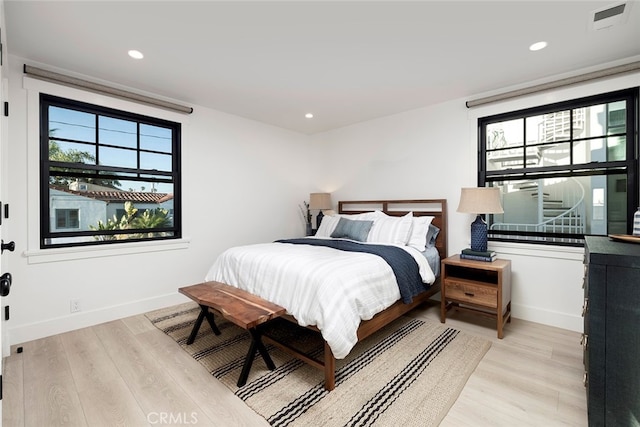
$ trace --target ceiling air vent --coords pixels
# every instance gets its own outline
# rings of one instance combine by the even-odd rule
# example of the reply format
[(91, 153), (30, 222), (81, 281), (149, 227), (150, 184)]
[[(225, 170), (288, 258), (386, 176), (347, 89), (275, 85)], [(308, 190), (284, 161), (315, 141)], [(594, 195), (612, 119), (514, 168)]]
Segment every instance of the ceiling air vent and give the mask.
[(590, 24), (592, 30), (598, 30), (610, 27), (625, 22), (627, 17), (630, 5), (626, 2), (611, 5), (595, 10), (590, 13)]

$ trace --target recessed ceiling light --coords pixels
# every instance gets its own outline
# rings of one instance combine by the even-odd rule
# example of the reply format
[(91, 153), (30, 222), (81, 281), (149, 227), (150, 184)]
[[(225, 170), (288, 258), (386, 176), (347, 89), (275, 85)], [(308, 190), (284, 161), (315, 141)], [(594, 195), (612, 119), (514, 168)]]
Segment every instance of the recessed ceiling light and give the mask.
[(314, 117), (315, 116), (311, 113), (307, 113), (306, 112), (305, 117), (309, 119)]
[(144, 56), (140, 51), (136, 50), (129, 50), (128, 53), (129, 56), (135, 59), (142, 59)]
[(529, 48), (529, 50), (533, 51), (537, 51), (543, 49), (547, 46), (547, 42), (543, 41), (541, 41), (531, 45)]

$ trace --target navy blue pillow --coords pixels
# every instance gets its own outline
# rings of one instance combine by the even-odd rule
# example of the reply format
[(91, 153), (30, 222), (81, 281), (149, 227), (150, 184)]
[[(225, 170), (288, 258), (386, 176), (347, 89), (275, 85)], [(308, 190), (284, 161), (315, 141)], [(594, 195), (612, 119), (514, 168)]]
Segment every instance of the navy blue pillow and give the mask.
[(331, 234), (331, 238), (345, 238), (357, 241), (365, 242), (374, 221), (352, 220), (341, 217), (335, 229)]

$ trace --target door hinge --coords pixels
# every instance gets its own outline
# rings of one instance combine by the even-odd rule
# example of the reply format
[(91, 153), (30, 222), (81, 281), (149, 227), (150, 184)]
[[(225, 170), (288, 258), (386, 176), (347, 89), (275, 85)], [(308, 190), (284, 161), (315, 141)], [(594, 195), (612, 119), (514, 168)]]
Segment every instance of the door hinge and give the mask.
[(6, 307), (5, 305), (5, 321), (8, 321), (10, 318), (10, 309), (8, 304)]
[(7, 117), (9, 116), (9, 104), (6, 100), (4, 103), (4, 116)]
[(2, 380), (2, 376), (0, 373), (0, 402), (2, 399), (2, 387), (3, 389), (2, 385), (3, 381)]

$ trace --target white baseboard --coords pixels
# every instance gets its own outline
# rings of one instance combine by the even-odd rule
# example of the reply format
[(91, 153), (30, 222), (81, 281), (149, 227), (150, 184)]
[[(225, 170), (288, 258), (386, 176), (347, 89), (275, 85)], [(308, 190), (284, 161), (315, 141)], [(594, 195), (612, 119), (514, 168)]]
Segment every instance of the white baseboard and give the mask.
[[(568, 314), (515, 303), (512, 301), (511, 305), (512, 313), (512, 317), (515, 318), (573, 331), (583, 333), (584, 321), (583, 316), (577, 316)], [(431, 300), (440, 302), (440, 292)]]
[(5, 339), (8, 343), (3, 342), (3, 346), (7, 349), (5, 355), (8, 355), (8, 350), (10, 346), (70, 331), (103, 323), (143, 313), (165, 307), (191, 301), (183, 295), (177, 292), (147, 299), (135, 301), (115, 306), (107, 307), (97, 310), (75, 313), (61, 317), (19, 326), (13, 328), (9, 327)]
[(528, 306), (519, 304), (514, 304), (512, 300), (512, 316), (515, 318), (521, 319), (559, 328), (579, 332), (583, 332), (583, 318), (580, 316), (572, 315), (564, 313), (541, 309), (537, 307)]

